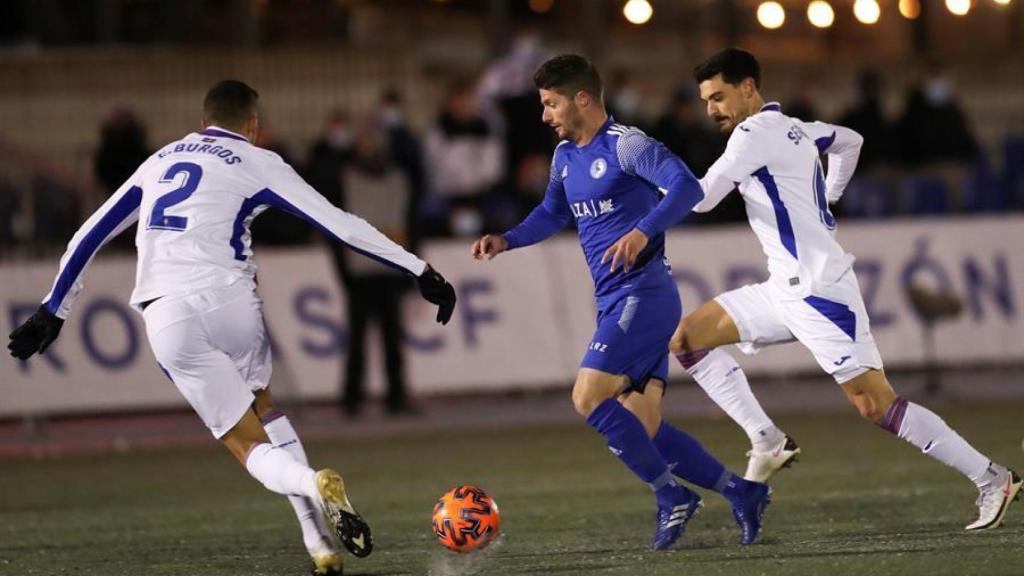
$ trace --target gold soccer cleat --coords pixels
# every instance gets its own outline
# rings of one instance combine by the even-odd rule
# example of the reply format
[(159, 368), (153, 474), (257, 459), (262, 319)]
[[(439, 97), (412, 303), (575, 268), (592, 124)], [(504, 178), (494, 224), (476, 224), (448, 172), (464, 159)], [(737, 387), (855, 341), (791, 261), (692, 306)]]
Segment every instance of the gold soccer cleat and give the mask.
[(338, 538), (348, 551), (358, 557), (368, 556), (372, 551), (373, 547), (372, 538), (369, 526), (355, 510), (347, 497), (342, 476), (332, 469), (323, 469), (316, 473), (317, 487), (321, 497), (321, 508), (329, 527), (334, 531)]

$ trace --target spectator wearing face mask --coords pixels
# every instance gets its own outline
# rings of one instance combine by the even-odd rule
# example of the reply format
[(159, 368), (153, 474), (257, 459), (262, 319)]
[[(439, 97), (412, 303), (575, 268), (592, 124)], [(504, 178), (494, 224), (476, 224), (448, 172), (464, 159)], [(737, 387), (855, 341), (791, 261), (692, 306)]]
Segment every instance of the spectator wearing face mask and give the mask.
[[(345, 250), (337, 250), (334, 256), (348, 296), (349, 341), (347, 362), (342, 387), (341, 407), (348, 415), (357, 415), (361, 409), (364, 397), (366, 342), (369, 322), (377, 322), (382, 338), (387, 385), (386, 408), (391, 415), (415, 411), (408, 401), (405, 378), (400, 307), (401, 297), (410, 286), (407, 276), (370, 258)], [(386, 127), (381, 125), (377, 117), (357, 123), (350, 155), (341, 170), (342, 202), (346, 210), (357, 213), (396, 243), (407, 247), (411, 231), (406, 217), (412, 189), (407, 176), (393, 158)]]
[(425, 146), (431, 194), (438, 199), (446, 201), (449, 207), (449, 231), (456, 236), (474, 236), (481, 231), (483, 224), (481, 205), (484, 196), (494, 190), (504, 176), (504, 156), (502, 140), (496, 131), (485, 120), (478, 107), (472, 84), (468, 82), (456, 82), (450, 88), (443, 108), (436, 124), (427, 135)]
[(903, 164), (913, 170), (913, 176), (905, 181), (903, 206), (911, 213), (934, 214), (960, 210), (964, 205), (964, 181), (970, 170), (978, 159), (979, 149), (963, 109), (957, 101), (951, 80), (939, 70), (932, 70), (923, 83), (910, 91), (905, 111), (898, 128), (899, 142)]
[(933, 70), (922, 84), (913, 88), (909, 94), (904, 114), (899, 123), (899, 136), (904, 164), (913, 167), (920, 167), (930, 164), (951, 162), (958, 164), (966, 164), (975, 160), (978, 151), (978, 147), (963, 109), (957, 101), (951, 80), (939, 70)]

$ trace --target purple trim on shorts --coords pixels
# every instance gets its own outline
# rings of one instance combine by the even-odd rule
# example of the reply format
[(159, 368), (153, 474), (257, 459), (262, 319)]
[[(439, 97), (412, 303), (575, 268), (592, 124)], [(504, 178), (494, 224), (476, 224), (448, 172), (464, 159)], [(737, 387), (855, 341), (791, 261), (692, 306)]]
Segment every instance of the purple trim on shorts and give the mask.
[(683, 368), (688, 370), (698, 363), (710, 353), (711, 349), (703, 349), (699, 350), (677, 354), (676, 357), (679, 362), (683, 367)]
[(286, 414), (280, 410), (274, 409), (259, 418), (263, 425), (266, 425), (279, 418), (286, 416)]
[(896, 435), (899, 434), (906, 411), (908, 403), (904, 398), (897, 397), (887, 411), (885, 415), (879, 424), (884, 429)]

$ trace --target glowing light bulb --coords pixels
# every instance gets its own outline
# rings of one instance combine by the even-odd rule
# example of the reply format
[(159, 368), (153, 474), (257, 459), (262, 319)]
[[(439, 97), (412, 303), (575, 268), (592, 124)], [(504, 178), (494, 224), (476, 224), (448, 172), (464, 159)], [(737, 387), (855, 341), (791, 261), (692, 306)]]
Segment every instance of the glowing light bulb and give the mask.
[(876, 0), (856, 0), (853, 8), (855, 17), (862, 23), (870, 25), (877, 23), (880, 17), (880, 6)]
[(623, 13), (626, 19), (631, 23), (637, 25), (641, 25), (647, 23), (651, 18), (653, 14), (653, 9), (648, 0), (629, 0), (623, 8)]
[(830, 4), (826, 1), (822, 0), (814, 0), (808, 5), (807, 12), (807, 17), (811, 24), (819, 28), (828, 28), (833, 24), (835, 16), (834, 11)]
[(768, 29), (776, 29), (782, 26), (785, 21), (785, 11), (781, 4), (775, 1), (767, 1), (760, 4), (757, 11), (757, 19), (762, 26)]

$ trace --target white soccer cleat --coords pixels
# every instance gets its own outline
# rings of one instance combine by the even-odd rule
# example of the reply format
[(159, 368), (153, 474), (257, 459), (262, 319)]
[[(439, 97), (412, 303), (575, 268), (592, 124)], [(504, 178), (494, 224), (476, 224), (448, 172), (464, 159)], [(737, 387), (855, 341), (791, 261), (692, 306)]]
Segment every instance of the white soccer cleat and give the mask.
[(373, 544), (369, 526), (355, 510), (347, 497), (342, 476), (332, 469), (323, 469), (316, 473), (316, 484), (321, 497), (320, 502), (322, 510), (328, 525), (348, 551), (358, 557), (366, 557), (372, 552)]
[(1001, 474), (989, 485), (979, 490), (979, 494), (976, 504), (979, 509), (978, 519), (964, 528), (968, 531), (980, 531), (993, 529), (1000, 526), (1007, 510), (1012, 502), (1019, 498), (1022, 485), (1022, 478), (1012, 470), (1004, 468)]
[(763, 483), (767, 483), (779, 470), (790, 466), (799, 459), (801, 450), (792, 438), (786, 435), (776, 448), (765, 452), (751, 450), (747, 452), (748, 459), (748, 466), (744, 476), (745, 480)]

